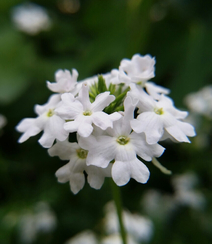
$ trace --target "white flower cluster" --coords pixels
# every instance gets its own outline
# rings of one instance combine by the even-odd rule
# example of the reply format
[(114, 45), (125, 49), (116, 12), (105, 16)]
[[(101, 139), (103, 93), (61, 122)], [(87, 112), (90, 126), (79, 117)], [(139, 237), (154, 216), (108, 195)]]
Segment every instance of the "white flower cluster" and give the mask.
[[(50, 156), (58, 156), (63, 160), (70, 160), (67, 164), (60, 168), (56, 173), (59, 182), (70, 182), (71, 191), (76, 194), (84, 186), (85, 180), (84, 172), (86, 172), (88, 183), (95, 189), (100, 189), (106, 177), (111, 177), (118, 186), (124, 185), (132, 178), (141, 183), (146, 183), (150, 174), (148, 169), (142, 160), (151, 161), (158, 165), (156, 157), (161, 157), (165, 148), (157, 143), (168, 138), (174, 141), (181, 142), (190, 142), (187, 136), (195, 136), (194, 126), (182, 121), (188, 114), (175, 108), (172, 100), (166, 96), (170, 91), (149, 81), (154, 75), (155, 59), (148, 55), (142, 56), (136, 53), (131, 60), (123, 59), (120, 64), (119, 69), (115, 69), (104, 75), (96, 76), (77, 83), (78, 72), (73, 68), (72, 74), (67, 70), (58, 70), (55, 75), (56, 83), (47, 82), (48, 88), (57, 94), (52, 94), (47, 103), (43, 105), (35, 105), (36, 118), (25, 118), (16, 127), (18, 131), (23, 133), (18, 142), (24, 142), (30, 137), (44, 131), (39, 141), (42, 146), (48, 149)], [(69, 142), (69, 136), (72, 132), (76, 134), (76, 142)]]

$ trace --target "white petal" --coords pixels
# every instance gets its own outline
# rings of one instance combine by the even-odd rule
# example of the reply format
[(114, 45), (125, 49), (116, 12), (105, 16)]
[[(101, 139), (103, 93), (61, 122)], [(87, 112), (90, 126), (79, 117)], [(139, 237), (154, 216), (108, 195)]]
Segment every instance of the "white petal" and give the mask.
[(169, 94), (170, 92), (170, 90), (161, 86), (159, 86), (157, 85), (152, 82), (147, 82), (145, 85), (145, 87), (147, 91), (154, 99), (159, 100), (161, 98), (161, 94)]
[(125, 145), (121, 145), (117, 143), (116, 144), (116, 155), (115, 159), (119, 161), (127, 161), (125, 162), (133, 160), (136, 156), (136, 151), (135, 153), (134, 147), (131, 142), (129, 142)]
[(161, 115), (161, 117), (163, 120), (163, 125), (165, 128), (168, 127), (175, 125), (177, 123), (177, 119), (170, 113), (171, 112), (165, 111), (163, 115)]
[(176, 125), (168, 127), (165, 128), (168, 133), (172, 136), (178, 141), (181, 142), (185, 142), (190, 143), (190, 141), (182, 130)]
[(63, 103), (61, 103), (59, 107), (56, 109), (55, 110), (56, 113), (64, 119), (67, 120), (71, 119), (75, 119), (79, 114), (83, 112), (83, 108), (82, 104), (78, 101), (74, 101), (76, 102), (68, 103), (70, 104), (66, 105)]
[(138, 116), (138, 118), (131, 121), (131, 126), (133, 130), (137, 133), (145, 132), (147, 143), (149, 144), (153, 144), (157, 143), (160, 138), (162, 137), (163, 133), (163, 121), (161, 117), (153, 112), (144, 112)]
[(86, 163), (88, 164), (86, 165), (94, 165), (99, 167), (106, 168), (110, 162), (112, 160), (115, 158), (116, 150), (116, 143), (114, 140), (114, 138), (107, 136), (99, 136), (95, 143), (90, 146), (90, 150), (88, 149), (89, 150)]
[[(131, 121), (134, 117), (135, 104), (133, 104), (133, 99), (132, 101), (131, 97), (127, 96), (124, 102), (124, 115), (121, 121), (119, 122), (121, 122), (120, 129), (121, 129), (120, 132), (121, 133), (124, 135), (129, 135), (132, 129), (130, 123), (130, 119)], [(116, 126), (117, 127), (117, 123)], [(117, 128), (115, 129), (117, 130)]]
[(89, 110), (91, 109), (91, 105), (89, 97), (89, 87), (85, 84), (83, 84), (79, 93), (78, 100), (82, 103), (84, 110)]
[(49, 120), (47, 124), (47, 125), (49, 128), (53, 137), (54, 137), (60, 141), (64, 141), (68, 136), (69, 134), (64, 128), (64, 123), (65, 123), (63, 119), (62, 119), (58, 116), (57, 115), (53, 115)]
[(69, 132), (76, 132), (78, 129), (79, 123), (75, 121), (68, 121), (70, 122), (66, 122), (64, 125), (64, 129)]
[(102, 130), (106, 130), (109, 127), (113, 127), (113, 123), (110, 119), (109, 115), (103, 112), (96, 112), (92, 115), (93, 121), (93, 123), (97, 126), (101, 128)]
[(77, 194), (83, 187), (85, 183), (85, 177), (83, 173), (77, 173), (75, 174), (71, 174), (70, 180), (69, 180), (71, 191), (75, 194)]
[(90, 136), (93, 130), (93, 128), (91, 124), (89, 123), (83, 122), (85, 123), (81, 123), (79, 124), (77, 132), (78, 132), (80, 136), (85, 137), (86, 137)]
[(43, 105), (35, 105), (34, 109), (37, 114), (40, 115), (44, 113), (48, 112), (49, 109), (55, 109), (61, 100), (61, 95), (57, 94), (54, 94), (50, 96), (47, 103)]
[(88, 175), (87, 179), (90, 186), (95, 189), (100, 189), (102, 186), (103, 185), (106, 173), (104, 175), (104, 171), (108, 171), (107, 168), (105, 169), (94, 166), (88, 166), (86, 169), (86, 171)]
[(38, 141), (44, 148), (50, 148), (52, 145), (55, 139), (54, 135), (53, 137), (49, 129), (46, 129), (46, 131), (44, 131), (42, 136), (41, 137)]
[(115, 100), (115, 96), (111, 95), (110, 94), (109, 96), (110, 92), (105, 92), (100, 94), (94, 99), (96, 100), (92, 103), (91, 107), (92, 111), (96, 112), (97, 111), (101, 111), (106, 107), (113, 101)]
[(148, 169), (145, 164), (136, 158), (136, 159), (130, 162), (129, 163), (131, 167), (131, 178), (134, 178), (137, 182), (142, 183), (146, 183), (148, 181), (150, 173)]
[(27, 119), (23, 119), (16, 127), (17, 131), (21, 132), (25, 132), (24, 133), (19, 139), (18, 142), (21, 143), (25, 141), (31, 137), (32, 136), (34, 136), (41, 132), (42, 129), (37, 126), (36, 123), (36, 119), (30, 118), (25, 118)]
[(120, 113), (116, 112), (113, 113), (108, 115), (110, 119), (110, 120), (114, 121), (119, 120), (122, 116)]
[(177, 121), (177, 124), (179, 127), (187, 136), (192, 137), (196, 135), (195, 128), (190, 124), (185, 122), (179, 121)]
[(158, 144), (147, 144), (145, 139), (145, 135), (143, 133), (139, 134), (136, 134), (134, 131), (130, 136), (130, 140), (133, 145), (137, 155), (138, 155), (142, 158), (147, 161), (151, 161), (152, 159), (152, 157), (158, 157), (162, 155), (165, 149), (165, 148)]
[(126, 184), (127, 184), (130, 179), (130, 166), (128, 162), (116, 161), (115, 161), (112, 167), (112, 177), (114, 181), (118, 186), (122, 186)]
[(163, 108), (171, 114), (177, 119), (184, 119), (186, 116), (187, 118), (188, 112), (179, 110), (174, 107), (174, 103), (172, 99), (166, 96), (162, 95), (161, 96), (161, 97), (157, 104), (158, 107), (162, 107)]
[(70, 171), (70, 167), (68, 162), (67, 164), (57, 170), (55, 174), (58, 179), (58, 182), (63, 183), (65, 183), (69, 181), (70, 173), (71, 173)]
[(48, 89), (54, 92), (64, 92), (63, 86), (64, 88), (65, 85), (65, 81), (61, 82), (60, 84), (58, 83), (52, 83), (48, 81), (45, 83), (47, 83), (47, 87), (50, 88)]
[(57, 139), (61, 141), (64, 141), (68, 136), (68, 132), (63, 129), (64, 122), (61, 118), (56, 115), (54, 115), (48, 119), (46, 124), (45, 125), (44, 131), (42, 136), (39, 140), (39, 142), (42, 146), (46, 148), (50, 148), (52, 145), (55, 139)]
[(68, 105), (75, 101), (75, 99), (73, 95), (74, 94), (69, 93), (65, 93), (61, 95), (61, 100), (62, 100), (64, 104)]
[(119, 186), (121, 186), (127, 184), (130, 179), (131, 178), (133, 178), (137, 181), (141, 183), (146, 183), (149, 178), (150, 173), (149, 172), (148, 168), (139, 160), (137, 158), (133, 158), (135, 159), (131, 161), (115, 161), (115, 162), (112, 167), (112, 177), (115, 183)]
[(53, 157), (54, 156), (59, 156), (61, 160), (70, 160), (76, 154), (76, 150), (80, 148), (77, 143), (71, 143), (67, 140), (61, 142), (59, 141), (55, 144), (49, 149), (48, 150), (49, 155)]
[(134, 84), (132, 84), (130, 85), (131, 91), (129, 92), (128, 93), (133, 100), (135, 100), (135, 99), (136, 97), (139, 101), (137, 105), (138, 109), (139, 107), (139, 112), (152, 111), (153, 111), (156, 105), (156, 101), (149, 95), (145, 92), (141, 86)]
[(96, 144), (98, 144), (96, 139), (97, 138), (92, 135), (88, 136), (90, 137), (84, 137), (78, 136), (78, 142), (80, 147), (86, 150), (90, 150), (93, 146), (94, 148)]

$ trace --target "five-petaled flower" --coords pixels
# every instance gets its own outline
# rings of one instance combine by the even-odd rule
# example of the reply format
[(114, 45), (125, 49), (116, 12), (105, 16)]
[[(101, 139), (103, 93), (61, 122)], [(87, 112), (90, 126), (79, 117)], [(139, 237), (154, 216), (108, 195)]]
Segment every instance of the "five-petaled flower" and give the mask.
[(93, 124), (99, 127), (103, 130), (105, 130), (109, 127), (113, 127), (113, 122), (122, 116), (117, 112), (110, 114), (108, 114), (102, 111), (105, 107), (109, 105), (116, 98), (112, 95), (109, 95), (109, 92), (105, 92), (98, 95), (93, 103), (90, 102), (89, 97), (89, 87), (84, 84), (81, 89), (77, 98), (78, 99), (74, 99), (73, 95), (69, 93), (64, 94), (61, 96), (62, 102), (60, 106), (56, 110), (57, 114), (58, 114), (67, 121), (64, 126), (65, 130), (69, 132), (77, 132), (80, 136), (84, 137), (88, 137), (92, 133), (93, 129)]

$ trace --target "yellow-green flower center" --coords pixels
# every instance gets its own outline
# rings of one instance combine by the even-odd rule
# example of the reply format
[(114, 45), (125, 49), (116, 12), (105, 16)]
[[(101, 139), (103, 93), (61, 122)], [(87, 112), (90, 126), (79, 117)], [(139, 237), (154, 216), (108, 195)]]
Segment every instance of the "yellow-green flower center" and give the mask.
[(143, 86), (144, 84), (144, 82), (143, 81), (139, 81), (138, 83), (137, 81), (137, 85)]
[(86, 116), (90, 116), (92, 113), (92, 111), (88, 110), (87, 110), (83, 112), (83, 115)]
[(50, 117), (54, 115), (54, 109), (49, 109), (47, 113), (47, 117)]
[(130, 140), (131, 139), (125, 136), (119, 136), (116, 141), (121, 145), (126, 145)]
[(88, 151), (83, 149), (77, 149), (76, 152), (77, 152), (77, 156), (82, 159), (85, 159), (87, 157)]
[(154, 111), (156, 114), (161, 115), (164, 113), (163, 108), (155, 108)]

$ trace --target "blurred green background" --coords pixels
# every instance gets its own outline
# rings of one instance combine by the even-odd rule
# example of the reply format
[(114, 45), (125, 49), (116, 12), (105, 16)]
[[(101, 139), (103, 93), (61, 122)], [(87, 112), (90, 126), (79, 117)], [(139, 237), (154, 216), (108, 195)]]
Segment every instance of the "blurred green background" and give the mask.
[[(71, 194), (68, 184), (60, 185), (54, 175), (57, 169), (65, 163), (56, 158), (50, 158), (46, 150), (41, 147), (37, 141), (40, 135), (34, 137), (22, 144), (17, 143), (20, 134), (15, 131), (15, 127), (23, 117), (36, 117), (33, 108), (35, 104), (45, 104), (51, 92), (46, 88), (46, 80), (53, 82), (55, 70), (76, 68), (79, 73), (79, 80), (98, 74), (109, 72), (114, 68), (118, 68), (120, 61), (124, 58), (131, 58), (135, 53), (148, 54), (156, 57), (156, 76), (153, 81), (172, 90), (170, 96), (174, 99), (176, 107), (187, 109), (184, 102), (185, 95), (212, 83), (212, 0), (73, 0), (36, 0), (32, 2), (45, 8), (51, 20), (51, 26), (48, 31), (43, 31), (35, 35), (30, 35), (17, 29), (12, 19), (13, 8), (25, 1), (11, 0), (1, 0), (0, 5), (0, 113), (6, 117), (7, 123), (5, 127), (1, 129), (0, 142), (0, 243), (5, 244), (37, 243), (54, 244), (62, 244), (77, 233), (86, 229), (91, 229), (101, 236), (102, 230), (101, 220), (104, 216), (103, 207), (112, 198), (109, 179), (99, 191), (92, 189), (87, 185), (76, 195)], [(124, 206), (133, 212), (138, 212), (147, 216), (140, 203), (143, 195), (150, 189), (155, 189), (170, 196), (174, 195), (174, 190), (171, 181), (174, 174), (182, 174), (190, 171), (195, 173), (199, 180), (198, 190), (203, 194), (206, 203), (204, 208), (196, 209), (186, 206), (182, 206), (170, 214), (164, 216), (162, 220), (152, 218), (154, 225), (154, 235), (149, 243), (189, 244), (207, 244), (212, 243), (212, 161), (211, 149), (212, 131), (211, 121), (204, 121), (203, 125), (208, 127), (209, 144), (202, 148), (198, 148), (195, 143), (189, 144), (163, 144), (167, 149), (159, 161), (174, 172), (172, 177), (164, 175), (152, 165), (148, 163), (151, 174), (149, 182), (145, 185), (139, 184), (133, 180), (121, 189)], [(31, 213), (38, 202), (44, 202), (49, 205), (56, 219), (56, 224), (51, 232), (40, 233), (31, 241), (23, 240), (20, 235), (20, 218), (26, 213)]]

